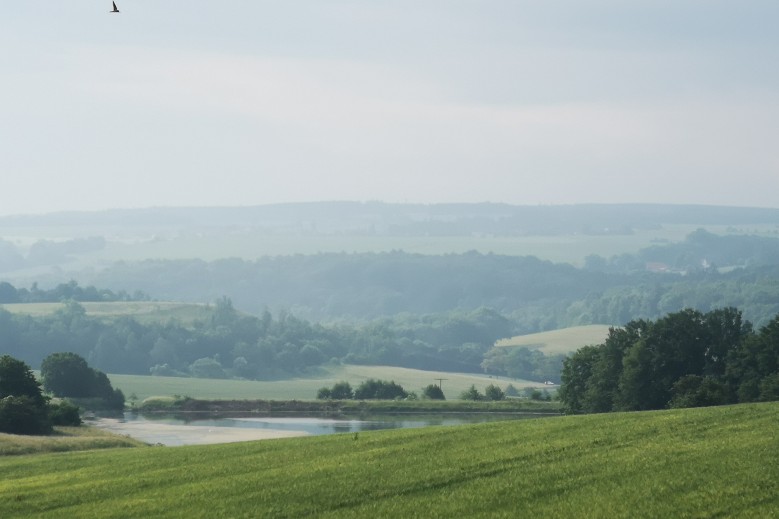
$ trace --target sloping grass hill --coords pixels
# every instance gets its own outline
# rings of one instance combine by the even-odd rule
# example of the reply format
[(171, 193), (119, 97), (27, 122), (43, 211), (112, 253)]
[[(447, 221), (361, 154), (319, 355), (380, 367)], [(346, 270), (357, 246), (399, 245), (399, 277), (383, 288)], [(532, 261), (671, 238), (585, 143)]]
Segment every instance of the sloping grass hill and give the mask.
[(610, 325), (585, 325), (513, 337), (496, 341), (495, 347), (518, 347), (522, 346), (542, 351), (545, 355), (566, 354), (572, 353), (584, 346), (603, 343), (608, 335)]
[(0, 516), (73, 517), (609, 517), (772, 517), (779, 508), (779, 451), (776, 434), (779, 424), (779, 403), (714, 408), (565, 417), (453, 427), (439, 427), (241, 443), (212, 446), (112, 450), (0, 458)]

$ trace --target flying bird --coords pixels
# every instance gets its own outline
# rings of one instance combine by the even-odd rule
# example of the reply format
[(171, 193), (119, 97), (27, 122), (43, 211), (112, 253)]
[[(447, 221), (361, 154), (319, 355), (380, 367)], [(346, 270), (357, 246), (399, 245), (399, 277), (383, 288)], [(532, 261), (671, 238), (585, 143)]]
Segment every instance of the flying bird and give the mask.
[(109, 12), (112, 13), (118, 13), (120, 12), (117, 7), (115, 2), (112, 2), (113, 6), (113, 10)]

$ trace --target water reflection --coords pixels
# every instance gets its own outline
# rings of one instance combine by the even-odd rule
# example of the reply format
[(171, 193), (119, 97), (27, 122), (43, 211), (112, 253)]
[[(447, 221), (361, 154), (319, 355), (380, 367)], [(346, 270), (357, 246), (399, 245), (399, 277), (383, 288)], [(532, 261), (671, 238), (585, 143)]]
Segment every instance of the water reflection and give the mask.
[(171, 416), (151, 415), (143, 415), (127, 412), (124, 416), (124, 422), (137, 424), (146, 423), (199, 426), (204, 427), (263, 429), (275, 431), (287, 431), (304, 432), (310, 435), (320, 435), (394, 429), (417, 428), (423, 427), (459, 425), (492, 421), (521, 419), (538, 417), (538, 415), (524, 414), (509, 414), (505, 415), (487, 414), (445, 416), (427, 416), (385, 415), (363, 418), (283, 417), (235, 417), (182, 419)]

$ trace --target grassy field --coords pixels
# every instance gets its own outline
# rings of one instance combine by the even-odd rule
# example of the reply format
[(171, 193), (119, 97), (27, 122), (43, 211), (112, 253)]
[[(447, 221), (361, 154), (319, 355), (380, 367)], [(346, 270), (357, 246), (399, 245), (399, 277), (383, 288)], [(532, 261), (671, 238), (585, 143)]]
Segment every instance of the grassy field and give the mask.
[(46, 436), (28, 436), (0, 433), (0, 456), (54, 452), (75, 451), (125, 447), (136, 447), (144, 444), (128, 437), (115, 435), (94, 427), (85, 426), (79, 427), (71, 427), (57, 426), (53, 434)]
[[(123, 316), (131, 317), (141, 323), (160, 322), (166, 322), (172, 319), (185, 324), (209, 318), (212, 314), (213, 308), (207, 305), (190, 303), (138, 301), (136, 302), (87, 302), (79, 303), (89, 316), (110, 319)], [(50, 315), (64, 307), (64, 303), (29, 303), (27, 304), (5, 304), (0, 306), (9, 312), (34, 316), (41, 316)]]
[(714, 408), (566, 417), (461, 426), (360, 433), (357, 438), (350, 434), (193, 447), (134, 449), (0, 458), (0, 516), (71, 517), (424, 517), (775, 517), (779, 508), (779, 450), (775, 433), (779, 425), (779, 403)]
[(517, 336), (497, 341), (495, 346), (521, 346), (540, 350), (548, 355), (572, 353), (583, 346), (602, 343), (608, 335), (610, 325), (586, 325), (555, 330), (546, 332)]
[(447, 399), (456, 399), (460, 393), (474, 384), (481, 393), (491, 383), (503, 388), (510, 383), (519, 389), (525, 387), (545, 387), (541, 383), (475, 374), (437, 372), (385, 366), (342, 365), (325, 369), (318, 376), (272, 381), (256, 381), (126, 375), (109, 374), (112, 385), (122, 390), (126, 397), (135, 394), (140, 401), (153, 396), (167, 396), (178, 395), (201, 399), (223, 399), (310, 400), (315, 399), (317, 390), (343, 380), (348, 381), (354, 389), (363, 381), (370, 378), (395, 381), (409, 391), (420, 393), (422, 388), (430, 384), (438, 384), (438, 379), (444, 379), (441, 386)]

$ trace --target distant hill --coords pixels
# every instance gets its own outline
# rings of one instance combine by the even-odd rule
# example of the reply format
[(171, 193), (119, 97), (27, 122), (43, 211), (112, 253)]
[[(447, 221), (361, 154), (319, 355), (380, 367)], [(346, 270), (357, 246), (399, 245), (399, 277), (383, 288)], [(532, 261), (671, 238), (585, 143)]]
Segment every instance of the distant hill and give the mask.
[(678, 224), (711, 225), (739, 225), (779, 223), (779, 208), (759, 208), (689, 205), (641, 204), (597, 204), (520, 206), (490, 203), (464, 204), (393, 204), (378, 202), (325, 202), (276, 204), (242, 207), (163, 207), (139, 209), (117, 209), (89, 212), (64, 212), (36, 215), (0, 216), (0, 228), (53, 226), (87, 227), (93, 230), (100, 227), (194, 228), (258, 227), (281, 231), (304, 231), (317, 233), (367, 231), (391, 234), (459, 235), (477, 232), (511, 235), (534, 234), (587, 233), (603, 234), (628, 232), (632, 229)]

